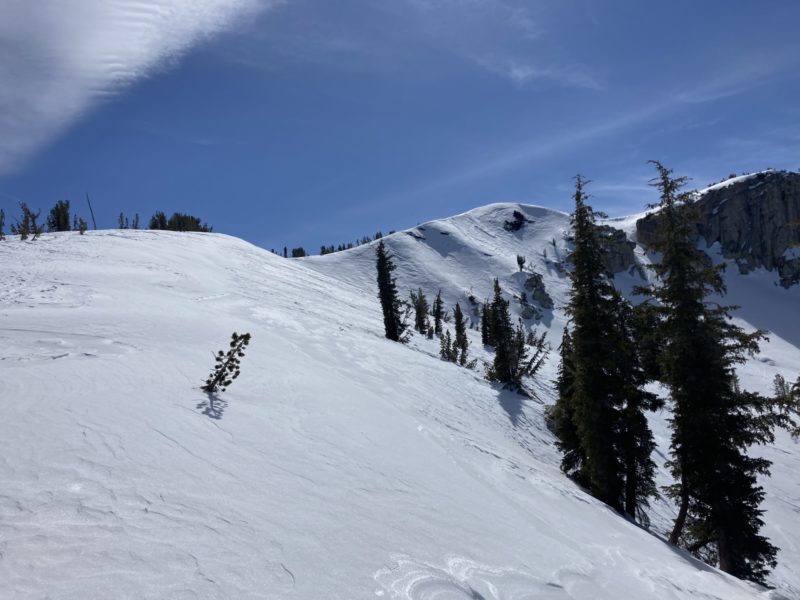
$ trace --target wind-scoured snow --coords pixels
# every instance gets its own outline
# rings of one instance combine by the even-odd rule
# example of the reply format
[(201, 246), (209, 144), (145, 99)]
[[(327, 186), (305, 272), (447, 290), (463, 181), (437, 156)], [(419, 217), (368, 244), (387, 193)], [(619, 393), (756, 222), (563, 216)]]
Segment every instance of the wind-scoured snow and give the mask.
[[(659, 535), (674, 513), (665, 500), (653, 504), (653, 533), (632, 524), (580, 490), (559, 472), (559, 457), (543, 419), (557, 362), (554, 351), (529, 400), (486, 383), (481, 374), (438, 360), (438, 342), (415, 336), (407, 346), (386, 341), (374, 281), (373, 245), (322, 257), (288, 261), (227, 235), (139, 231), (46, 234), (34, 242), (0, 242), (4, 281), (0, 294), (0, 598), (99, 598), (506, 599), (715, 599), (792, 598), (800, 596), (800, 454), (797, 443), (781, 434), (775, 447), (761, 450), (775, 463), (767, 488), (765, 533), (782, 549), (770, 592), (729, 577), (666, 544)], [(554, 348), (564, 324), (568, 216), (550, 210), (522, 205), (492, 205), (387, 237), (401, 294), (421, 286), (431, 300), (440, 287), (449, 309), (458, 300), (468, 313), (489, 295), (495, 275), (509, 294), (520, 295), (526, 275), (518, 272), (516, 253), (540, 273), (555, 304), (533, 328), (547, 328)], [(768, 272), (729, 277), (730, 301), (744, 305), (743, 319), (773, 331), (761, 357), (743, 369), (742, 384), (767, 391), (775, 372), (794, 380), (800, 356), (796, 329), (782, 326), (797, 306), (798, 290), (775, 287)], [(239, 380), (215, 399), (200, 390), (217, 350), (226, 348), (232, 331), (252, 333)], [(653, 419), (663, 464), (668, 437), (663, 414)], [(515, 209), (530, 221), (518, 232), (502, 229)], [(472, 356), (488, 360), (477, 331), (469, 331)], [(632, 286), (637, 275), (617, 275), (621, 287)]]
[(741, 182), (756, 178), (760, 175), (774, 173), (775, 169), (767, 169), (764, 170), (732, 177), (724, 180), (720, 182), (699, 190), (695, 193), (697, 196), (702, 195), (708, 192), (719, 190)]

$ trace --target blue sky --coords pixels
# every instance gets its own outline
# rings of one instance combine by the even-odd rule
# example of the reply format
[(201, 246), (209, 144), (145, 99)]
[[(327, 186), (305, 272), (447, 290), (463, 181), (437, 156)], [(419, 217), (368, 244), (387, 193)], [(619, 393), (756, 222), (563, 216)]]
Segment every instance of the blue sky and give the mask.
[(91, 193), (100, 227), (113, 227), (120, 211), (147, 219), (155, 210), (191, 212), (221, 230), (270, 249), (302, 245), (311, 250), (453, 214), (490, 202), (519, 201), (569, 210), (572, 177), (579, 172), (590, 179), (594, 206), (615, 216), (638, 211), (653, 197), (647, 160), (657, 158), (701, 187), (732, 173), (773, 168), (800, 169), (800, 35), (800, 3), (795, 0), (744, 1), (514, 0), (175, 0), (41, 0), (5, 0), (0, 9), (0, 205), (11, 213), (20, 199), (45, 210), (64, 197), (85, 214), (84, 192)]

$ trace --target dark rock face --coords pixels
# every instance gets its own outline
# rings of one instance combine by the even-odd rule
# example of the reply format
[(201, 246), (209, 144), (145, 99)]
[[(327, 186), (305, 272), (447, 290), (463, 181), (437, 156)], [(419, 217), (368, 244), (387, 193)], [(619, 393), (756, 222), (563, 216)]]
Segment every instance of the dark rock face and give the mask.
[[(788, 287), (800, 281), (800, 173), (772, 171), (758, 174), (725, 187), (709, 191), (700, 196), (694, 205), (698, 237), (703, 237), (708, 247), (719, 242), (723, 256), (736, 261), (741, 271), (746, 272), (759, 267), (778, 271), (781, 285)], [(651, 243), (659, 228), (659, 215), (655, 213), (637, 221), (637, 240), (646, 247)]]
[(597, 228), (600, 244), (604, 251), (603, 256), (603, 261), (607, 271), (612, 275), (624, 271), (628, 270), (636, 264), (634, 252), (636, 244), (628, 240), (625, 233), (622, 231), (607, 225), (602, 225)]
[(534, 272), (527, 279), (524, 284), (524, 287), (531, 295), (532, 300), (538, 302), (541, 307), (545, 309), (552, 309), (554, 305), (553, 301), (547, 292), (543, 280), (542, 275)]
[(524, 216), (520, 211), (514, 210), (512, 214), (512, 219), (505, 221), (503, 226), (506, 231), (518, 231), (527, 223), (532, 222)]
[[(597, 240), (602, 250), (602, 259), (607, 274), (612, 277), (617, 273), (625, 271), (631, 271), (634, 267), (641, 272), (641, 268), (636, 261), (634, 250), (637, 244), (627, 239), (624, 231), (615, 228), (608, 225), (596, 225)], [(572, 258), (571, 253), (566, 259), (571, 262)], [(568, 241), (574, 241), (572, 237), (568, 237)]]

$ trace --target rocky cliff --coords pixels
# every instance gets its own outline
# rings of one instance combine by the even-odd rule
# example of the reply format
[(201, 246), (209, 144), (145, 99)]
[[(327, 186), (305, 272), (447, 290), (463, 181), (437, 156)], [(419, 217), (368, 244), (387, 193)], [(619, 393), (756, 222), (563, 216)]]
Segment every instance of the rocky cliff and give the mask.
[[(739, 177), (720, 183), (698, 193), (694, 206), (698, 237), (704, 238), (707, 247), (719, 242), (723, 256), (736, 261), (742, 273), (761, 267), (778, 273), (781, 285), (788, 287), (800, 281), (800, 173), (781, 171), (766, 171), (747, 176)], [(637, 237), (639, 242), (647, 248), (659, 226), (659, 215), (655, 212), (637, 221)]]

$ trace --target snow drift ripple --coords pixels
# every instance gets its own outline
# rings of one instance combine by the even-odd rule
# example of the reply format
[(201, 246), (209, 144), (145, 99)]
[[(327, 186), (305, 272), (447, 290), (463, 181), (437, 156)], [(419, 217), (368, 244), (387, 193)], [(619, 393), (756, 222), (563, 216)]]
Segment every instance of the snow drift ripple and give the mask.
[(401, 600), (512, 600), (565, 600), (572, 597), (559, 584), (543, 580), (515, 569), (507, 568), (498, 568), (480, 564), (466, 558), (456, 557), (448, 559), (445, 566), (439, 567), (409, 557), (394, 556), (394, 567), (386, 567), (376, 572), (375, 579), (384, 589), (376, 592), (379, 597), (388, 592), (390, 598)]

